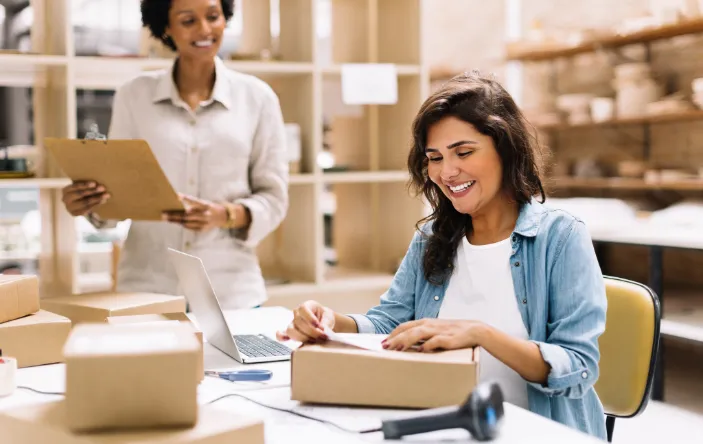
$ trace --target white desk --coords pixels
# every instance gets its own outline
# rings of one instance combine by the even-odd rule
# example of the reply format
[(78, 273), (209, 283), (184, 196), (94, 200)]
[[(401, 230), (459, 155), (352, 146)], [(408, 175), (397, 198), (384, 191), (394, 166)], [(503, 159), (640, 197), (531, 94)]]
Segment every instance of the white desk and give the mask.
[[(238, 393), (268, 405), (296, 410), (305, 414), (330, 421), (348, 429), (359, 430), (379, 427), (382, 419), (402, 416), (411, 413), (406, 411), (383, 409), (366, 409), (299, 405), (290, 399), (290, 362), (252, 365), (273, 370), (274, 375), (271, 381), (264, 383), (234, 383), (207, 377), (199, 388), (199, 403), (207, 403), (227, 393)], [(303, 442), (344, 444), (353, 443), (384, 442), (382, 433), (359, 434), (342, 431), (332, 426), (259, 406), (245, 399), (231, 397), (217, 401), (214, 405), (233, 414), (242, 413), (259, 415), (265, 420), (266, 442), (270, 444)], [(594, 444), (600, 441), (525, 410), (506, 403), (504, 423), (499, 438), (493, 442), (497, 444), (547, 444), (551, 443)], [(292, 317), (291, 311), (275, 307), (225, 313), (235, 333), (258, 333), (271, 334), (287, 325)], [(43, 391), (60, 392), (64, 391), (64, 364), (20, 369), (17, 383)], [(425, 443), (467, 443), (474, 442), (465, 430), (448, 430), (407, 437), (403, 440)], [(34, 402), (57, 399), (57, 396), (40, 395), (24, 390), (18, 390), (13, 395), (0, 399), (0, 410)], [(238, 367), (238, 363), (217, 350), (206, 345), (205, 364), (207, 369), (220, 369)]]

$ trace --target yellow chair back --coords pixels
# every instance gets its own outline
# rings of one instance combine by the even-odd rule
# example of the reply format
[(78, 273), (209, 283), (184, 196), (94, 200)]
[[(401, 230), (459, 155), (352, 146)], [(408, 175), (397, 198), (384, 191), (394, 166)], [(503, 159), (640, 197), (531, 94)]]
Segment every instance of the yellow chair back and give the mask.
[(614, 417), (627, 418), (635, 416), (643, 411), (649, 400), (659, 344), (661, 311), (657, 295), (645, 285), (624, 279), (606, 276), (605, 281), (608, 307), (607, 312), (606, 328), (599, 341), (601, 355), (600, 364), (600, 375), (595, 387), (607, 415)]

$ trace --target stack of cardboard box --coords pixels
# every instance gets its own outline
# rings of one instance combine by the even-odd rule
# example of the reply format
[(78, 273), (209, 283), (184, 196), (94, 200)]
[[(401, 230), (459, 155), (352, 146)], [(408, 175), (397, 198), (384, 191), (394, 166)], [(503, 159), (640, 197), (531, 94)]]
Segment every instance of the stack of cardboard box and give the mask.
[(73, 328), (64, 347), (66, 392), (64, 400), (31, 405), (0, 414), (0, 427), (3, 443), (43, 442), (61, 444), (112, 443), (225, 443), (264, 444), (264, 429), (262, 419), (230, 415), (218, 411), (214, 406), (198, 406), (197, 388), (200, 381), (192, 376), (201, 365), (202, 345), (187, 322), (173, 322), (82, 323)]
[(21, 275), (0, 275), (0, 347), (4, 355), (16, 358), (18, 368), (63, 362), (62, 350), (71, 329), (71, 321), (63, 316), (40, 309), (39, 284), (37, 276)]

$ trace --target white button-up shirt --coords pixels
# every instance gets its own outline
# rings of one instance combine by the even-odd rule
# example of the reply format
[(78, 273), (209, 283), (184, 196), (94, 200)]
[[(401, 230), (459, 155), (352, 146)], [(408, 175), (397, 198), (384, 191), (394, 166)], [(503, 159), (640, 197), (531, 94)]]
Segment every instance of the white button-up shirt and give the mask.
[[(286, 152), (284, 123), (277, 96), (269, 86), (258, 78), (229, 70), (220, 59), (216, 57), (216, 79), (211, 98), (203, 103), (194, 111), (180, 98), (170, 69), (143, 74), (121, 86), (115, 93), (108, 139), (145, 139), (176, 191), (208, 200), (241, 203), (251, 212), (251, 225), (245, 233), (219, 228), (200, 234), (169, 222), (133, 221), (119, 259), (117, 291), (145, 291), (181, 295), (177, 277), (168, 256), (167, 246), (201, 257), (223, 309), (257, 306), (266, 300), (264, 282), (255, 252), (256, 245), (277, 227), (285, 216), (288, 206), (288, 166)], [(110, 227), (117, 221), (109, 221)]]

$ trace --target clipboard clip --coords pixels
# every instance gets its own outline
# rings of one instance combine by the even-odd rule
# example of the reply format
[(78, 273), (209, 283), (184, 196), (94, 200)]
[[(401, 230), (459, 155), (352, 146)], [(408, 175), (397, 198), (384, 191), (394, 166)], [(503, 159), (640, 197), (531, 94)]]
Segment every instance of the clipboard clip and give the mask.
[(99, 127), (97, 123), (92, 123), (89, 130), (85, 135), (84, 140), (107, 140), (107, 139), (106, 135), (100, 133), (99, 131)]

